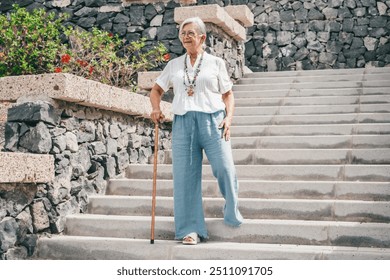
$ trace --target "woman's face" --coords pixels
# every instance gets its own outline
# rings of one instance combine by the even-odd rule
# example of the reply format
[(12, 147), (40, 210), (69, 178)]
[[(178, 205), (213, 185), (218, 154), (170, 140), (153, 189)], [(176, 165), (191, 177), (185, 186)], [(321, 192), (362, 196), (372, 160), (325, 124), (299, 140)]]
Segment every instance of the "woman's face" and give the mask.
[(181, 40), (184, 48), (188, 51), (193, 51), (197, 50), (202, 47), (202, 45), (205, 39), (206, 34), (200, 35), (196, 24), (192, 23), (190, 23), (185, 25), (182, 29), (181, 34), (179, 34)]

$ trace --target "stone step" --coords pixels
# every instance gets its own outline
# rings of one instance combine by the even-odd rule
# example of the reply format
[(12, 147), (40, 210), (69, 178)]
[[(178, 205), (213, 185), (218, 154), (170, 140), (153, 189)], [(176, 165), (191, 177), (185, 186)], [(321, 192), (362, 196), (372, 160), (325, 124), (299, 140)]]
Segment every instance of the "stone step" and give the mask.
[[(239, 198), (277, 198), (281, 199), (285, 198), (290, 199), (332, 199), (378, 201), (390, 201), (390, 182), (356, 182), (334, 181), (275, 181), (253, 180), (243, 180), (239, 179)], [(139, 196), (151, 196), (153, 183), (151, 179), (128, 179), (111, 179), (108, 184), (106, 195)], [(218, 184), (216, 179), (207, 179), (202, 181), (202, 193), (204, 197), (221, 197)], [(173, 196), (173, 181), (158, 179), (157, 184), (157, 196)]]
[[(346, 221), (375, 222), (381, 222), (388, 223), (390, 220), (390, 201), (375, 201), (331, 200), (293, 199), (270, 199), (248, 198), (239, 198), (239, 208), (242, 215), (247, 219), (272, 219), (295, 220), (323, 220)], [(88, 214), (132, 216), (151, 216), (151, 204), (152, 198), (147, 196), (91, 196), (88, 205)], [(224, 199), (207, 197), (203, 199), (203, 205), (205, 216), (209, 218), (223, 218), (223, 213)], [(156, 215), (161, 216), (174, 216), (173, 211), (173, 197), (156, 197)]]
[(390, 87), (364, 88), (343, 88), (339, 89), (335, 88), (327, 89), (304, 89), (296, 88), (274, 89), (276, 88), (268, 89), (256, 87), (256, 89), (248, 90), (243, 89), (245, 88), (236, 88), (234, 91), (234, 96), (237, 98), (255, 98), (290, 97), (302, 98), (305, 97), (311, 97), (348, 96), (359, 96), (382, 95), (390, 95)]
[(370, 68), (362, 69), (364, 68), (357, 69), (359, 68), (353, 69), (333, 69), (315, 70), (293, 71), (280, 71), (260, 72), (256, 72), (245, 74), (244, 78), (275, 77), (287, 77), (294, 76), (292, 77), (307, 76), (326, 76), (333, 75), (337, 76), (344, 75), (369, 74), (373, 74), (390, 73), (390, 67), (384, 67), (380, 68), (376, 67), (374, 68)]
[(332, 136), (327, 135), (323, 136), (319, 135), (320, 136), (274, 136), (252, 137), (232, 137), (231, 140), (232, 149), (292, 149), (296, 148), (305, 149), (333, 149), (348, 148), (352, 149), (371, 148), (390, 148), (390, 135), (330, 135)]
[(378, 95), (358, 96), (339, 96), (338, 98), (334, 98), (334, 96), (316, 97), (285, 97), (263, 98), (236, 98), (235, 103), (236, 107), (244, 107), (267, 106), (287, 106), (310, 105), (341, 105), (364, 104), (386, 104), (390, 103), (390, 95)]
[(340, 114), (363, 113), (390, 113), (390, 103), (388, 104), (369, 104), (337, 105), (313, 105), (291, 106), (269, 106), (237, 107), (236, 106), (234, 115), (238, 116), (269, 115), (293, 115), (316, 114)]
[(252, 244), (228, 242), (215, 242), (211, 241), (199, 243), (197, 246), (184, 246), (177, 241), (157, 240), (151, 246), (150, 241), (145, 235), (144, 239), (135, 239), (100, 237), (78, 236), (53, 236), (40, 238), (37, 251), (37, 257), (42, 260), (140, 260), (144, 259), (153, 260), (174, 260), (183, 259), (206, 260), (292, 260), (386, 260), (390, 259), (390, 250), (385, 248), (352, 247), (332, 246), (295, 245), (287, 244)]
[(294, 136), (327, 135), (367, 135), (390, 134), (390, 123), (385, 123), (381, 124), (333, 124), (329, 125), (325, 124), (311, 125), (264, 125), (242, 126), (231, 126), (231, 136), (235, 137), (254, 136)]
[[(353, 165), (236, 165), (237, 175), (239, 180), (267, 180), (290, 181), (299, 180), (306, 181), (353, 181), (376, 182), (386, 182), (390, 181), (390, 165), (360, 165), (357, 164)], [(152, 179), (153, 175), (153, 164), (135, 164), (130, 166), (126, 170), (126, 178), (139, 179)], [(158, 164), (158, 179), (172, 179), (172, 165), (164, 164)], [(214, 179), (210, 165), (203, 165), (203, 179)]]
[[(246, 219), (242, 225), (238, 228), (234, 228), (224, 225), (222, 218), (206, 218), (210, 241), (253, 243), (289, 244), (306, 245), (360, 246), (365, 247), (373, 247), (390, 248), (390, 224), (380, 223), (342, 222), (336, 221), (321, 221), (254, 219)], [(66, 221), (66, 228), (65, 230), (67, 235), (109, 237), (143, 239), (148, 238), (150, 234), (151, 218), (142, 216), (125, 216), (81, 214), (79, 215), (68, 215)], [(167, 217), (157, 216), (155, 226), (155, 240), (174, 240), (174, 222), (172, 217)]]
[(238, 84), (260, 84), (283, 83), (300, 83), (309, 81), (312, 82), (324, 82), (347, 81), (351, 82), (356, 81), (386, 80), (390, 80), (390, 72), (388, 73), (359, 74), (335, 75), (303, 76), (267, 77), (245, 78), (241, 78), (238, 82)]
[[(232, 149), (234, 163), (238, 165), (261, 165), (265, 164), (270, 165), (299, 164), (315, 165), (332, 164), (390, 164), (390, 148), (385, 149)], [(164, 164), (172, 164), (172, 151), (165, 151), (165, 157)], [(205, 153), (204, 152), (203, 161), (204, 164), (210, 164)]]
[(390, 113), (349, 113), (347, 114), (317, 114), (295, 115), (265, 115), (243, 116), (234, 116), (232, 123), (234, 125), (272, 125), (294, 125), (301, 124), (299, 125), (312, 124), (343, 124), (366, 123), (390, 123)]
[(323, 82), (310, 82), (290, 83), (286, 83), (278, 82), (280, 83), (258, 84), (251, 84), (247, 85), (239, 84), (235, 84), (233, 87), (233, 91), (245, 91), (274, 90), (297, 89), (309, 89), (313, 90), (318, 89), (335, 89), (339, 90), (345, 88), (377, 88), (390, 87), (390, 80), (371, 80), (369, 81), (345, 81)]

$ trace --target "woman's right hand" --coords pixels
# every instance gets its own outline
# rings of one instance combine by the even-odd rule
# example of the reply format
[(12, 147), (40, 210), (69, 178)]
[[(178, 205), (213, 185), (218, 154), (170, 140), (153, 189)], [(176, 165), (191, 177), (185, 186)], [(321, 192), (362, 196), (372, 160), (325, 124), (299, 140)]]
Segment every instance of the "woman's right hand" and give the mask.
[(162, 112), (160, 109), (154, 109), (151, 114), (151, 119), (152, 119), (154, 123), (163, 122), (165, 118), (164, 114)]

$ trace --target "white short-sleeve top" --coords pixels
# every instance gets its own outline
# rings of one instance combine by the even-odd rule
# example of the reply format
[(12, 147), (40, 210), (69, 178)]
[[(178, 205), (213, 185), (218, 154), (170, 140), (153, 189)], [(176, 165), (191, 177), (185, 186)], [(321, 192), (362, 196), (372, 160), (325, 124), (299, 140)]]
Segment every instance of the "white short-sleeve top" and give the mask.
[[(189, 56), (184, 55), (169, 61), (160, 76), (156, 79), (156, 83), (166, 92), (171, 86), (173, 87), (174, 97), (172, 104), (173, 113), (177, 115), (183, 115), (189, 111), (199, 111), (207, 113), (213, 113), (225, 109), (225, 105), (222, 99), (222, 95), (232, 89), (233, 84), (230, 79), (227, 72), (225, 62), (220, 58), (204, 52), (203, 59), (200, 67), (200, 71), (196, 80), (196, 85), (193, 96), (188, 96), (184, 82), (185, 68), (184, 60), (187, 56), (187, 64), (189, 77), (192, 81), (201, 56), (198, 56), (194, 66), (191, 65)], [(186, 84), (189, 85), (186, 77)]]

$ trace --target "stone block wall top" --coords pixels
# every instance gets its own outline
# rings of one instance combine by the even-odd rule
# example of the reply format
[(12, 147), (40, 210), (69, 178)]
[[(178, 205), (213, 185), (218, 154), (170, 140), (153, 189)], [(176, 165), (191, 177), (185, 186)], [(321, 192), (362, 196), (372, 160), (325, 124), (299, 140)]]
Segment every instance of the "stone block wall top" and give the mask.
[(147, 72), (140, 72), (138, 73), (138, 77), (137, 84), (138, 82), (138, 87), (144, 90), (148, 90), (152, 88), (155, 83), (155, 81), (157, 78), (161, 73), (161, 71), (149, 71)]
[[(133, 4), (141, 4), (158, 3), (167, 3), (173, 0), (122, 0), (123, 6), (125, 7), (129, 6)], [(178, 3), (183, 6), (194, 4), (198, 3), (197, 2), (197, 0), (175, 0), (176, 3)]]
[(233, 18), (237, 21), (241, 23), (244, 27), (249, 27), (253, 26), (254, 22), (254, 16), (250, 9), (249, 9), (247, 5), (235, 5), (233, 6), (228, 6), (224, 7), (225, 11)]
[(17, 153), (12, 152), (10, 153), (4, 152), (0, 152), (0, 183), (44, 183), (51, 182), (54, 178), (54, 159), (52, 155)]
[[(50, 98), (72, 102), (86, 106), (113, 111), (131, 115), (141, 116), (149, 119), (152, 109), (149, 98), (138, 94), (129, 92), (125, 90), (69, 74), (59, 73), (57, 74), (30, 75), (22, 76), (13, 76), (0, 78), (0, 100), (9, 101), (15, 101), (26, 96), (33, 96), (37, 99), (44, 99)], [(168, 121), (172, 121), (171, 103), (165, 102), (161, 102), (161, 108)]]
[(246, 32), (245, 28), (236, 21), (222, 8), (216, 4), (212, 5), (195, 6), (187, 7), (179, 7), (175, 9), (174, 14), (174, 19), (176, 23), (181, 23), (188, 18), (193, 17), (199, 17), (206, 23), (212, 23), (218, 26), (223, 29), (226, 33), (238, 41), (246, 41)]

